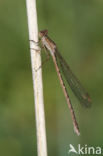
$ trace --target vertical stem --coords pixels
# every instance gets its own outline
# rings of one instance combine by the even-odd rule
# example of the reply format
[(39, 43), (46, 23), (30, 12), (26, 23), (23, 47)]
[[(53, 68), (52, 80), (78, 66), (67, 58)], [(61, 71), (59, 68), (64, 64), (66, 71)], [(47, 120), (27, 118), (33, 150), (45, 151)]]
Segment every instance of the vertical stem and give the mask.
[[(33, 80), (34, 98), (35, 108), (36, 124), (37, 138), (37, 142), (38, 156), (47, 156), (47, 148), (46, 139), (45, 122), (44, 108), (43, 99), (43, 93), (42, 76), (42, 72), (40, 67), (40, 69), (36, 71), (40, 66), (41, 65), (40, 48), (39, 48), (37, 43), (38, 41), (38, 30), (37, 19), (36, 4), (36, 0), (26, 0), (27, 10), (28, 24), (29, 34), (30, 46), (31, 62), (32, 74)], [(34, 42), (30, 41), (33, 40)]]

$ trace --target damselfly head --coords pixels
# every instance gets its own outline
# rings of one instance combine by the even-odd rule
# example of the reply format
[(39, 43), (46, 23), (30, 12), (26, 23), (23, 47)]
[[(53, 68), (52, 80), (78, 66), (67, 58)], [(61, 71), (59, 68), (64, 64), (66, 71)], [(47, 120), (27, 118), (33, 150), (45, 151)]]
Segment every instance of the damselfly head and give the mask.
[(48, 34), (48, 30), (43, 30), (39, 32), (39, 36), (40, 38), (47, 35)]

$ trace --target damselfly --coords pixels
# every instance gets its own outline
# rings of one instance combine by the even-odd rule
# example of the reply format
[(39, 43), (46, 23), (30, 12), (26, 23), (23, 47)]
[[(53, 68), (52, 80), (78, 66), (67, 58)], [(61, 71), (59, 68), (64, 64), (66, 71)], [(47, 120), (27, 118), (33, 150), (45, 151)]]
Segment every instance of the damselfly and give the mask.
[(44, 48), (48, 51), (49, 51), (52, 57), (53, 61), (54, 62), (58, 77), (60, 81), (60, 83), (62, 87), (63, 91), (67, 101), (68, 106), (70, 110), (73, 123), (74, 127), (74, 129), (78, 136), (80, 133), (78, 123), (77, 123), (74, 111), (69, 97), (68, 92), (65, 85), (61, 74), (62, 72), (67, 82), (75, 95), (78, 99), (84, 106), (89, 107), (91, 103), (91, 100), (88, 94), (82, 86), (79, 81), (73, 73), (68, 65), (64, 59), (61, 55), (57, 48), (56, 44), (48, 37), (48, 31), (46, 30), (42, 30), (44, 31), (40, 31), (39, 34), (40, 40)]

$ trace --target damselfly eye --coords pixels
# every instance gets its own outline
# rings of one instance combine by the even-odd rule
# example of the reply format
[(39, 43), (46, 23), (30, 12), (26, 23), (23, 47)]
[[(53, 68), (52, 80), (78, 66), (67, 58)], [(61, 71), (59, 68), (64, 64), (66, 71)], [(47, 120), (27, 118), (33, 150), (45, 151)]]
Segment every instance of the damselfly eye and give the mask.
[(39, 37), (42, 37), (47, 35), (48, 34), (48, 30), (43, 30), (39, 32)]

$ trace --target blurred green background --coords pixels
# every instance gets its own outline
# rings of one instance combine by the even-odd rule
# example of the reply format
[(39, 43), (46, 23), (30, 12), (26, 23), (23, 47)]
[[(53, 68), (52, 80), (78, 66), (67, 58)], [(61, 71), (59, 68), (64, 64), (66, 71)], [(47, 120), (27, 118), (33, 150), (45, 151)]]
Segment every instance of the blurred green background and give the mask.
[[(90, 109), (86, 109), (80, 105), (78, 101), (74, 96), (68, 87), (72, 102), (80, 128), (81, 134), (78, 138), (74, 132), (72, 122), (69, 110), (59, 82), (57, 76), (52, 60), (52, 59), (43, 66), (43, 75), (44, 97), (45, 105), (46, 127), (47, 132), (48, 154), (50, 156), (68, 156), (69, 144), (73, 144), (76, 149), (78, 144), (91, 146), (95, 147), (98, 146), (102, 147), (103, 145), (103, 94), (103, 1), (99, 0), (67, 0), (62, 1), (58, 0), (37, 0), (37, 6), (39, 30), (48, 29), (51, 37), (57, 44), (60, 51), (63, 56), (69, 64), (74, 72), (91, 95), (92, 101), (92, 106)], [(37, 155), (36, 138), (35, 115), (34, 111), (33, 96), (32, 77), (30, 61), (30, 57), (28, 37), (28, 31), (26, 11), (26, 2), (20, 0), (16, 1), (12, 0), (1, 0), (0, 3), (0, 156), (32, 156)], [(42, 59), (45, 60), (45, 53), (42, 53)]]

